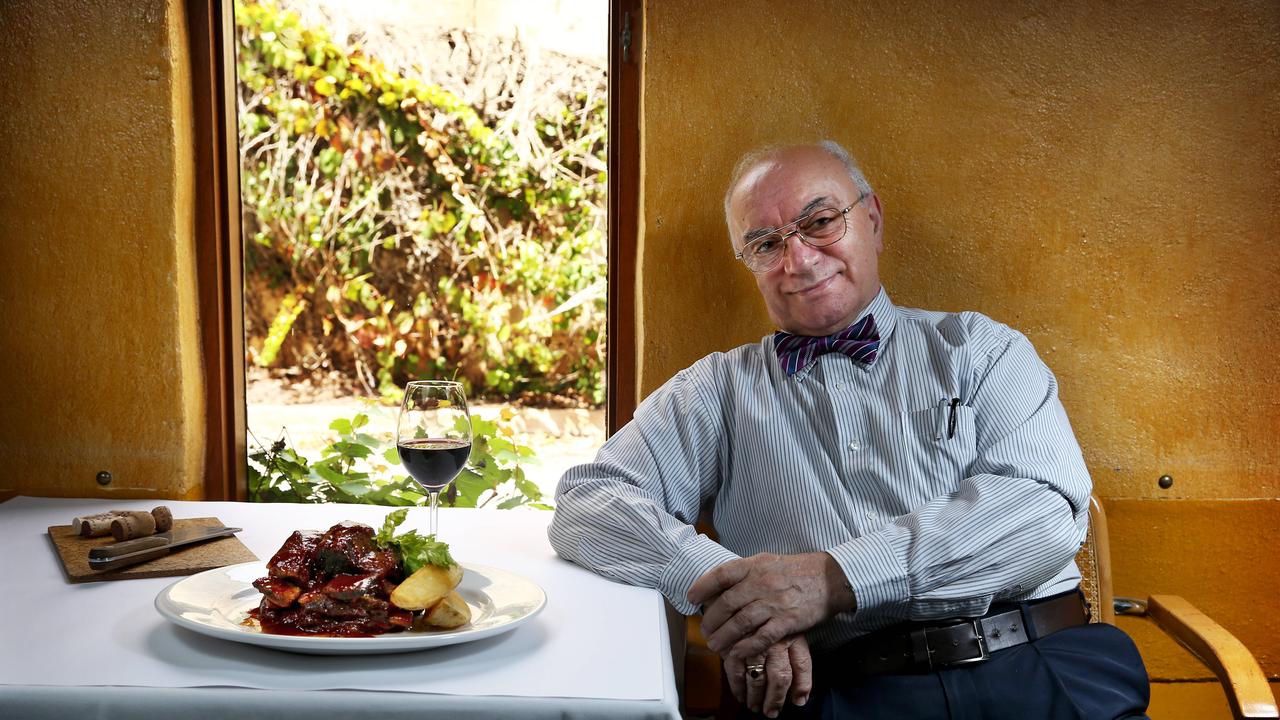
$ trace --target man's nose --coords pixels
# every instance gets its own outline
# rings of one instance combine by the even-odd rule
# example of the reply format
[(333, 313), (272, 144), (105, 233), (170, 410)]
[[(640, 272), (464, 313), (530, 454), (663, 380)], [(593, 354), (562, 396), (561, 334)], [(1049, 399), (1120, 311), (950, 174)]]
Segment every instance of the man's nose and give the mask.
[(810, 245), (801, 237), (799, 233), (795, 233), (786, 238), (782, 262), (787, 273), (793, 273), (813, 264), (821, 253), (821, 250)]

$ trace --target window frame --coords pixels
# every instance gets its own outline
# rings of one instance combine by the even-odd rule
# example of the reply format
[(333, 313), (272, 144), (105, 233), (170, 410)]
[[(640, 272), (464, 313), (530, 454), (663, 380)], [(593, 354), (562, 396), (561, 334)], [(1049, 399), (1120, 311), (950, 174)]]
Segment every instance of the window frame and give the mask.
[[(630, 420), (637, 404), (636, 283), (638, 277), (637, 248), (640, 190), (640, 119), (641, 75), (643, 56), (643, 0), (610, 0), (609, 32), (607, 205), (608, 221), (608, 283), (606, 432), (611, 436)], [(630, 44), (624, 53), (623, 42)]]
[(204, 375), (206, 440), (203, 487), (205, 500), (247, 500), (246, 461), (245, 369), (244, 365), (238, 145), (235, 100), (234, 4), (229, 0), (185, 0), (189, 37), (193, 106), (195, 229), (198, 299)]

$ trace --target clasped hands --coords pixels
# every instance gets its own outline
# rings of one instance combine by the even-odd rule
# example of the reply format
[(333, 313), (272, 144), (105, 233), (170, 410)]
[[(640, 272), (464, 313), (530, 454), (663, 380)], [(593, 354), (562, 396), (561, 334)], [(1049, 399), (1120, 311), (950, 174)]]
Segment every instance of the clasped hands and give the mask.
[[(709, 648), (721, 656), (733, 695), (753, 711), (775, 717), (788, 697), (795, 705), (804, 705), (812, 688), (812, 659), (803, 632), (840, 612), (854, 610), (856, 602), (842, 570), (829, 553), (820, 552), (795, 555), (760, 554), (727, 562), (702, 575), (689, 589), (688, 600), (703, 607), (702, 631)], [(745, 674), (748, 665), (764, 665), (765, 682), (748, 682)]]

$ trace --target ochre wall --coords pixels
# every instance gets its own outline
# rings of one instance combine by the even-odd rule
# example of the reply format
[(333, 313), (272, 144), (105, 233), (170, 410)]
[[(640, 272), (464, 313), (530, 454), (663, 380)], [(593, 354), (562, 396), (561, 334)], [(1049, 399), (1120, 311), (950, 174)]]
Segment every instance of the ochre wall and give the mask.
[[(193, 232), (193, 169), (191, 85), (183, 4), (177, 0), (93, 1), (68, 4), (35, 0), (6, 0), (0, 4), (0, 263), (4, 275), (0, 287), (0, 385), (5, 391), (0, 407), (0, 488), (33, 495), (197, 498), (203, 493), (204, 411), (197, 317)], [(115, 479), (104, 489), (95, 481), (98, 471), (109, 470)]]
[[(641, 397), (705, 353), (756, 340), (772, 328), (750, 275), (734, 262), (723, 224), (721, 200), (730, 170), (741, 152), (763, 143), (834, 137), (858, 156), (887, 213), (883, 279), (894, 301), (907, 306), (984, 312), (1025, 332), (1054, 371), (1100, 495), (1111, 510), (1116, 589), (1121, 594), (1181, 593), (1243, 638), (1273, 678), (1280, 674), (1280, 605), (1275, 594), (1280, 516), (1280, 355), (1273, 337), (1280, 328), (1280, 132), (1280, 3), (1265, 0), (1224, 3), (841, 2), (654, 0), (644, 10), (642, 208), (638, 288)], [(1151, 674), (1157, 678), (1209, 677), (1179, 647), (1138, 629)], [(1157, 486), (1164, 473), (1175, 479), (1169, 490)]]

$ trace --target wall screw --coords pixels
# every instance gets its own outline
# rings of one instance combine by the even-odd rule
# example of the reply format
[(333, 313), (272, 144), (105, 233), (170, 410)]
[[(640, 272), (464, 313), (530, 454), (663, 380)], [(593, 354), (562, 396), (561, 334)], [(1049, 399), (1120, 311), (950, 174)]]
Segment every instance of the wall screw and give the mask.
[(96, 479), (98, 484), (102, 486), (108, 486), (112, 481), (112, 473), (106, 470), (102, 470), (97, 473)]
[(1163, 489), (1167, 489), (1171, 487), (1173, 483), (1173, 479), (1170, 475), (1164, 474), (1158, 479), (1158, 483), (1159, 487)]

